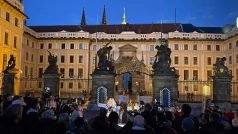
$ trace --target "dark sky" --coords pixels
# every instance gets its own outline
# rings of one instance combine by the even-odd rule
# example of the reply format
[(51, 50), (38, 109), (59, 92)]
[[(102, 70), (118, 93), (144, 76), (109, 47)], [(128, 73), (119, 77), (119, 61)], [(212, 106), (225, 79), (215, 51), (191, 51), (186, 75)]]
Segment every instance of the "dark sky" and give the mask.
[(175, 7), (177, 11), (177, 22), (184, 23), (191, 23), (197, 26), (223, 26), (226, 24), (235, 24), (236, 20), (238, 16), (238, 0), (23, 0), (25, 7), (25, 13), (31, 18), (27, 21), (27, 25), (75, 25), (80, 24), (81, 16), (83, 7), (85, 7), (87, 24), (98, 24), (101, 22), (104, 3), (106, 5), (108, 24), (120, 24), (122, 20), (123, 9), (125, 6), (126, 10), (127, 22), (131, 24), (152, 23), (161, 23), (161, 21), (168, 23), (175, 23)]

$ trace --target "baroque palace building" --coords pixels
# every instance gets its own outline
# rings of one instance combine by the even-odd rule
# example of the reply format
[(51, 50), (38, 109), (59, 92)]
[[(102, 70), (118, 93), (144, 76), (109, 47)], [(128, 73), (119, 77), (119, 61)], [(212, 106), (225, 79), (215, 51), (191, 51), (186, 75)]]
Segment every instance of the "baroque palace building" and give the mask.
[(20, 85), (16, 89), (16, 94), (23, 94), (27, 92), (33, 92), (40, 96), (43, 85), (42, 76), (48, 64), (48, 51), (57, 56), (57, 62), (61, 76), (59, 85), (60, 91), (62, 97), (80, 97), (84, 91), (89, 94), (91, 90), (91, 75), (96, 67), (97, 60), (96, 54), (99, 49), (109, 42), (112, 47), (111, 57), (115, 64), (117, 76), (116, 77), (115, 88), (118, 92), (131, 88), (136, 89), (142, 94), (150, 95), (152, 92), (152, 80), (150, 75), (152, 74), (152, 67), (157, 51), (155, 46), (160, 44), (159, 41), (162, 38), (167, 40), (172, 52), (171, 56), (172, 62), (171, 66), (175, 67), (179, 76), (179, 93), (181, 101), (186, 99), (188, 93), (198, 97), (198, 101), (201, 96), (207, 96), (212, 98), (212, 83), (213, 65), (218, 57), (226, 57), (226, 64), (232, 72), (233, 77), (232, 88), (232, 93), (233, 101), (238, 95), (238, 85), (237, 87), (238, 78), (238, 21), (236, 25), (227, 25), (223, 27), (197, 27), (191, 24), (172, 23), (156, 24), (130, 24), (126, 22), (126, 16), (124, 11), (121, 24), (107, 24), (106, 8), (104, 8), (101, 24), (93, 25), (87, 25), (85, 12), (83, 11), (80, 25), (41, 26), (29, 26), (22, 24), (27, 17), (23, 12), (23, 4), (17, 0), (2, 0), (0, 7), (0, 72), (5, 69), (11, 53), (16, 57), (17, 64), (16, 68), (20, 69), (16, 79), (18, 80)]

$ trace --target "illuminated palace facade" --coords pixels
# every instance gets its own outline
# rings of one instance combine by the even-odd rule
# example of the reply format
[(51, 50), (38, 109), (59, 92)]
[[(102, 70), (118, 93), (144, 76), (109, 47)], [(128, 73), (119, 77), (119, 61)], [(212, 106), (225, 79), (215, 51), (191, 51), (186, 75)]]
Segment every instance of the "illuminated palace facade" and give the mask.
[[(236, 83), (238, 82), (238, 30), (237, 25), (229, 25), (222, 27), (197, 27), (191, 24), (172, 23), (158, 24), (127, 24), (125, 12), (121, 24), (107, 24), (106, 11), (105, 6), (101, 24), (93, 25), (87, 25), (85, 13), (83, 9), (81, 24), (79, 25), (43, 26), (27, 26), (22, 23), (27, 17), (23, 12), (23, 7), (22, 3), (16, 0), (2, 0), (0, 4), (0, 73), (6, 66), (11, 53), (16, 57), (17, 64), (16, 68), (20, 69), (16, 79), (19, 85), (15, 89), (15, 94), (23, 94), (27, 92), (33, 92), (40, 96), (43, 85), (42, 76), (48, 65), (48, 51), (57, 56), (57, 62), (61, 76), (59, 85), (61, 97), (78, 97), (84, 95), (81, 93), (85, 90), (88, 94), (91, 90), (91, 75), (94, 70), (97, 61), (96, 52), (107, 43), (111, 42), (112, 49), (111, 56), (115, 64), (118, 75), (116, 77), (115, 86), (119, 92), (127, 88), (137, 88), (142, 95), (151, 95), (152, 91), (152, 78), (151, 80), (152, 67), (157, 51), (154, 46), (159, 45), (158, 40), (162, 38), (168, 40), (168, 44), (172, 51), (171, 57), (172, 61), (172, 66), (175, 67), (179, 76), (179, 93), (181, 101), (189, 92), (196, 96), (207, 96), (212, 97), (212, 85), (213, 65), (218, 57), (226, 57), (226, 64), (232, 72), (233, 77), (232, 86), (232, 97), (238, 97), (238, 87)], [(124, 82), (128, 78), (129, 84)], [(19, 4), (18, 8), (15, 4)]]

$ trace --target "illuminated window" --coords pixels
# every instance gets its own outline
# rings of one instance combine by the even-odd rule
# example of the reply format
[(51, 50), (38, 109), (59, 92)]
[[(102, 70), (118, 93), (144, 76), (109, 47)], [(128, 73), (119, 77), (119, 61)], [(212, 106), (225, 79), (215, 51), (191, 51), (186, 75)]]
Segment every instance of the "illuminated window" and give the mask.
[(154, 51), (154, 45), (150, 45), (149, 49), (150, 47), (150, 51)]
[(93, 64), (96, 64), (96, 57), (93, 57)]
[(179, 48), (178, 44), (175, 44), (174, 46), (175, 50), (179, 50)]
[(210, 80), (208, 81), (212, 80), (211, 75), (212, 77), (212, 70), (207, 70), (207, 80)]
[(93, 51), (96, 51), (97, 50), (97, 46), (95, 45), (93, 45)]
[(154, 62), (154, 57), (150, 57), (150, 64), (151, 66)]
[(84, 49), (84, 46), (81, 42), (79, 45), (79, 49)]

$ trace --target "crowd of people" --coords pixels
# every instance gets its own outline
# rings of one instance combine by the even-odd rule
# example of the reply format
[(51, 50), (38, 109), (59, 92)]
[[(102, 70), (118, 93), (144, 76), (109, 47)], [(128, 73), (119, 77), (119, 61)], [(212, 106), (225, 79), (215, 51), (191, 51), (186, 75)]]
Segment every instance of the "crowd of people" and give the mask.
[[(132, 111), (128, 111), (124, 106), (125, 112), (124, 111), (122, 116), (112, 109), (108, 115), (108, 109), (100, 107), (98, 112), (93, 112), (90, 116), (85, 113), (89, 112), (83, 107), (85, 101), (81, 100), (73, 101), (70, 100), (66, 101), (52, 98), (47, 101), (43, 101), (39, 98), (31, 96), (22, 97), (20, 96), (6, 96), (0, 98), (0, 133), (3, 134), (206, 134), (238, 134), (238, 111), (225, 113), (225, 112), (220, 111), (218, 107), (211, 108), (207, 107), (207, 109), (198, 116), (192, 116), (191, 113), (192, 109), (190, 105), (184, 104), (179, 108), (172, 107), (170, 108), (162, 108), (157, 105), (145, 104), (140, 110)], [(124, 118), (120, 120), (120, 116)]]

